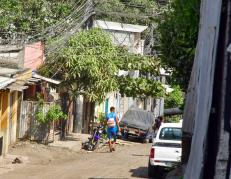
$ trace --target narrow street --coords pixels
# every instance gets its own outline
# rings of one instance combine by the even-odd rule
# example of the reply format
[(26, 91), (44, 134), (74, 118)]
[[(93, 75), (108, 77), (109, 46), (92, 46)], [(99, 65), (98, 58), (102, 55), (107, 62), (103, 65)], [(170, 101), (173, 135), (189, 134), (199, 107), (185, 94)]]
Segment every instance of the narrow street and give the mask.
[[(10, 171), (1, 172), (5, 168), (1, 166), (0, 171), (0, 179), (73, 179), (103, 178), (148, 178), (147, 173), (148, 157), (151, 144), (145, 144), (130, 142), (126, 142), (126, 144), (124, 145), (117, 146), (116, 151), (110, 154), (107, 147), (103, 147), (103, 148), (97, 151), (91, 152), (81, 151), (77, 153), (72, 151), (58, 148), (48, 147), (42, 145), (25, 143), (18, 144), (12, 148), (10, 154), (15, 155), (26, 156), (22, 164), (10, 164), (4, 167)], [(13, 169), (9, 170), (13, 165)]]

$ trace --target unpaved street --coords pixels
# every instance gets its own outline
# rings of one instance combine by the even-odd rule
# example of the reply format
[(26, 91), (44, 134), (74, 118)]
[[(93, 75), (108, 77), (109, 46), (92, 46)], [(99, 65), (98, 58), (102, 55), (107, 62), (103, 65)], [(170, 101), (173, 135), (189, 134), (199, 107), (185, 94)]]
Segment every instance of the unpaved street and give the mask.
[(149, 151), (151, 144), (143, 144), (139, 143), (127, 142), (126, 145), (120, 145), (114, 153), (109, 153), (107, 148), (105, 147), (98, 151), (93, 152), (89, 153), (85, 151), (75, 152), (69, 151), (64, 149), (48, 147), (42, 145), (34, 144), (21, 144), (16, 146), (15, 148), (11, 149), (11, 154), (26, 156), (29, 157), (21, 164), (11, 164), (14, 168), (13, 170), (6, 173), (0, 175), (0, 179), (72, 179), (105, 178), (147, 178), (147, 168)]

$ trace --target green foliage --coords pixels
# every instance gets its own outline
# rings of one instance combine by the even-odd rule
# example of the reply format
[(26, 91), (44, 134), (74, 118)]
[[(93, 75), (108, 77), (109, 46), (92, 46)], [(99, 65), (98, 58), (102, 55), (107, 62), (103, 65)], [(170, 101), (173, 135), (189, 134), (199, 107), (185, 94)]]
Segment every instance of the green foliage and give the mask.
[(47, 58), (47, 62), (43, 68), (42, 66), (41, 72), (46, 73), (51, 76), (57, 71), (57, 68), (61, 67), (61, 70), (57, 73), (56, 78), (63, 81), (63, 91), (66, 87), (66, 90), (72, 91), (74, 96), (80, 95), (84, 95), (89, 101), (93, 101), (102, 100), (107, 92), (117, 89), (117, 83), (115, 78), (115, 74), (118, 73), (118, 69), (116, 65), (113, 61), (117, 52), (115, 47), (112, 42), (109, 36), (101, 30), (97, 29), (92, 29), (88, 31), (82, 31), (74, 35), (69, 41), (66, 48), (54, 55)]
[[(119, 90), (124, 94), (135, 97), (135, 96), (146, 95), (155, 95), (155, 96), (161, 92), (162, 88), (160, 84), (154, 81), (142, 79), (135, 80), (117, 77), (119, 70), (138, 70), (157, 74), (159, 67), (158, 59), (143, 57), (139, 55), (134, 55), (130, 54), (123, 49), (114, 46), (109, 35), (101, 30), (96, 28), (87, 31), (82, 31), (73, 36), (68, 42), (67, 47), (53, 55), (47, 57), (45, 65), (40, 70), (41, 73), (47, 76), (52, 76), (62, 81), (62, 90), (71, 91), (72, 96), (84, 95), (89, 101), (102, 101), (107, 93), (112, 91)], [(127, 88), (132, 88), (133, 93)]]
[(50, 121), (56, 121), (60, 119), (67, 119), (67, 115), (65, 115), (62, 111), (60, 106), (58, 105), (51, 105), (49, 108), (48, 112), (46, 116), (47, 120)]
[(1, 0), (0, 3), (0, 32), (4, 32), (8, 33), (19, 32), (25, 34), (34, 34), (39, 32), (45, 28), (51, 25), (57, 23), (61, 19), (67, 16), (71, 11), (75, 2), (74, 0), (69, 0), (65, 1), (61, 0), (26, 0), (28, 1), (22, 0)]
[(123, 77), (118, 78), (119, 84), (120, 93), (129, 97), (136, 97), (145, 98), (146, 96), (159, 97), (163, 97), (164, 95), (164, 88), (160, 82), (147, 79), (148, 78), (135, 78)]
[(176, 123), (181, 122), (179, 121), (183, 118), (182, 117), (181, 115), (175, 115), (173, 116), (165, 116), (164, 118), (164, 122), (167, 123)]
[(106, 124), (105, 123), (105, 113), (99, 113), (99, 115), (97, 119), (97, 123), (98, 122), (102, 125)]
[(117, 59), (114, 59), (114, 61), (120, 70), (130, 71), (134, 70), (138, 70), (142, 73), (150, 73), (157, 76), (159, 75), (159, 71), (161, 66), (160, 60), (156, 58), (149, 56), (145, 56), (138, 54), (133, 54), (129, 53), (127, 49), (119, 47), (117, 47), (118, 53)]
[(171, 83), (180, 85), (183, 90), (186, 91), (187, 87), (190, 77), (192, 66), (194, 58), (196, 45), (198, 36), (199, 20), (200, 0), (192, 0), (188, 1), (176, 0), (172, 0), (169, 6), (169, 9), (162, 14), (162, 18), (159, 22), (159, 27), (158, 32), (160, 33), (159, 46), (160, 57), (163, 63), (169, 68), (169, 67), (173, 69), (173, 73)]
[(39, 108), (35, 115), (36, 120), (40, 123), (43, 124), (49, 122), (46, 120), (46, 116), (45, 113), (44, 113), (42, 108)]
[(178, 107), (179, 108), (183, 105), (184, 101), (184, 96), (182, 91), (180, 87), (178, 86), (174, 86), (173, 88), (174, 90), (170, 93), (167, 95), (166, 94), (165, 103), (165, 108), (174, 108)]
[(106, 20), (120, 22), (134, 24), (140, 24), (147, 25), (151, 23), (156, 13), (158, 12), (160, 8), (155, 1), (147, 0), (98, 0), (94, 0), (94, 1), (96, 5), (96, 12), (98, 12), (96, 18), (99, 19), (104, 19)]
[(38, 94), (37, 92), (36, 96), (38, 101), (38, 105), (41, 106), (45, 105), (44, 104), (44, 100), (39, 92)]
[(35, 115), (36, 120), (40, 123), (43, 124), (48, 124), (52, 121), (55, 121), (61, 119), (67, 119), (67, 115), (65, 115), (62, 111), (60, 106), (55, 104), (54, 104), (50, 106), (49, 107), (47, 114), (45, 111), (44, 105), (45, 105), (44, 101), (39, 94), (38, 96), (37, 94), (38, 100), (38, 109)]

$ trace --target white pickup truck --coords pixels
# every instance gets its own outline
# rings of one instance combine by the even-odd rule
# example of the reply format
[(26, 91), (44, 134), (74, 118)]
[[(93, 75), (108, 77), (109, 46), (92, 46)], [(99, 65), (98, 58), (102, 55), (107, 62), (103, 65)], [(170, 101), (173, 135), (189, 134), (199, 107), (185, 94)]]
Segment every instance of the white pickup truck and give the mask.
[(155, 138), (152, 146), (150, 152), (148, 169), (148, 173), (149, 177), (151, 177), (155, 176), (157, 171), (158, 167), (172, 167), (176, 164), (180, 162), (182, 150), (181, 144), (182, 132), (182, 123), (163, 123), (160, 127)]

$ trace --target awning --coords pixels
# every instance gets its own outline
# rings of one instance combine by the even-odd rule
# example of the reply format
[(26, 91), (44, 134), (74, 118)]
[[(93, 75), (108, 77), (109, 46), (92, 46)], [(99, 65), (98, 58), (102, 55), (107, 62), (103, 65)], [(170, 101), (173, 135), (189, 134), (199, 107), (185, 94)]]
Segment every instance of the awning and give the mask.
[(136, 32), (140, 33), (147, 29), (148, 27), (149, 26), (144, 26), (131, 24), (127, 24), (118, 22), (104, 21), (100, 20), (96, 20), (93, 22), (93, 26), (96, 27), (103, 29), (110, 30), (124, 31), (129, 32), (138, 33)]
[(13, 79), (8, 77), (4, 77), (0, 76), (0, 89), (3, 89), (8, 85), (16, 81), (16, 79)]
[(29, 82), (37, 82), (42, 80), (47, 82), (52, 83), (57, 85), (61, 83), (61, 82), (50, 78), (44, 77), (35, 73), (34, 74), (33, 72), (32, 77), (30, 80), (29, 78)]
[(14, 91), (23, 91), (23, 90), (28, 88), (28, 86), (24, 86), (16, 83), (13, 83), (9, 85), (8, 84), (7, 89)]

